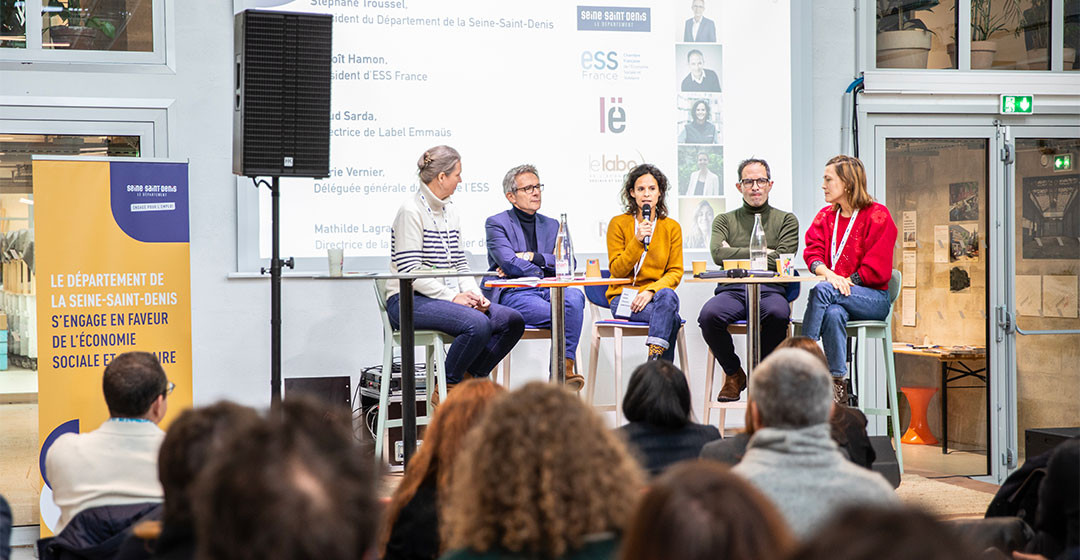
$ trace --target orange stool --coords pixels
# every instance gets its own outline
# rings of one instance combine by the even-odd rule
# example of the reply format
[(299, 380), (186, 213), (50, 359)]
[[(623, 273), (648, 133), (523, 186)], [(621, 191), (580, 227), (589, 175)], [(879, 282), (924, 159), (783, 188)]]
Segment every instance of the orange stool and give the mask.
[(927, 413), (929, 402), (934, 394), (938, 391), (938, 387), (901, 387), (901, 391), (907, 396), (911, 411), (911, 416), (907, 430), (901, 439), (901, 443), (927, 445), (935, 445), (939, 443), (930, 430), (927, 421)]

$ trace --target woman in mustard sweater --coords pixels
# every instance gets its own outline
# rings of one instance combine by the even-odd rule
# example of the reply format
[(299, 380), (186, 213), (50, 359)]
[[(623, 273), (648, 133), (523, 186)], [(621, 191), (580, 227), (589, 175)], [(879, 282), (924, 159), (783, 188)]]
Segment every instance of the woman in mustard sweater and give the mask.
[[(650, 360), (660, 358), (670, 361), (674, 359), (674, 343), (682, 322), (679, 316), (679, 302), (675, 290), (684, 274), (681, 229), (676, 220), (669, 218), (665, 200), (668, 184), (666, 176), (654, 165), (642, 164), (631, 170), (627, 176), (621, 195), (626, 213), (614, 217), (608, 225), (607, 244), (611, 276), (631, 278), (633, 284), (611, 286), (606, 293), (613, 315), (633, 321), (650, 323), (647, 341)], [(624, 292), (630, 293), (629, 316), (617, 312)], [(650, 209), (650, 219), (644, 219), (643, 210), (647, 205)]]

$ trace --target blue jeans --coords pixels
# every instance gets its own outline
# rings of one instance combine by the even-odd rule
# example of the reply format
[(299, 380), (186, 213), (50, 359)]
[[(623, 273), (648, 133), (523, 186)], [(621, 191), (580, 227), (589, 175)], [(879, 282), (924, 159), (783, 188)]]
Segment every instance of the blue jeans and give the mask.
[[(524, 319), (526, 325), (536, 327), (547, 328), (551, 326), (550, 288), (518, 288), (503, 291), (500, 297), (501, 305), (512, 308), (520, 313)], [(566, 358), (575, 359), (583, 321), (584, 295), (579, 289), (564, 289), (565, 310), (564, 319), (566, 347)]]
[[(520, 313), (502, 305), (492, 304), (486, 313), (449, 301), (430, 298), (419, 294), (414, 294), (414, 328), (436, 330), (456, 337), (446, 355), (445, 372), (448, 385), (459, 382), (467, 371), (476, 377), (487, 377), (523, 335), (525, 322)], [(387, 311), (392, 327), (399, 329), (399, 293), (387, 299)]]
[[(641, 311), (631, 314), (629, 321), (648, 323), (649, 327), (646, 343), (658, 345), (666, 348), (662, 358), (674, 362), (674, 342), (681, 327), (681, 319), (679, 315), (679, 300), (675, 291), (669, 288), (664, 288), (655, 293), (654, 297)], [(610, 301), (610, 308), (614, 317), (620, 298), (621, 294)], [(627, 317), (615, 317), (620, 320)]]
[(885, 320), (891, 311), (891, 307), (887, 291), (872, 289), (860, 286), (851, 286), (851, 296), (844, 297), (834, 286), (827, 282), (820, 282), (812, 288), (803, 321), (803, 334), (814, 340), (821, 340), (827, 357), (829, 370), (834, 377), (844, 377), (847, 372), (846, 342), (847, 337), (845, 328), (848, 320)]

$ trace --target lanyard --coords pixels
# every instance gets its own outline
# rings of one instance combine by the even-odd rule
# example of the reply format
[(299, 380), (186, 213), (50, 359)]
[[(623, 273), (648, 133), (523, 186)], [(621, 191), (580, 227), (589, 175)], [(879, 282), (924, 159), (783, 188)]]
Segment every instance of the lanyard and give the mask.
[[(453, 268), (453, 258), (450, 250), (449, 243), (450, 230), (448, 220), (446, 216), (447, 211), (444, 206), (443, 214), (442, 215), (445, 227), (445, 236), (440, 236), (447, 258), (450, 267)], [(431, 218), (436, 228), (438, 232), (438, 225), (433, 212), (430, 207), (423, 192), (420, 192), (420, 197), (428, 214)]]
[(839, 247), (837, 247), (837, 240), (838, 224), (840, 216), (840, 212), (838, 209), (834, 223), (833, 233), (831, 241), (831, 266), (835, 268), (838, 259), (846, 245), (850, 233), (857, 217), (859, 211), (857, 208), (853, 213), (846, 227), (843, 237), (840, 242)]

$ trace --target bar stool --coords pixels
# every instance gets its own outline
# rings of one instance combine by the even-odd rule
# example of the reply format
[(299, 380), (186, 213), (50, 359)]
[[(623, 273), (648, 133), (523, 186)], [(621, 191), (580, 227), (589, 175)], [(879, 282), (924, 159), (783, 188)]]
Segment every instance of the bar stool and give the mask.
[[(732, 402), (718, 402), (713, 393), (713, 382), (715, 374), (716, 364), (715, 356), (707, 346), (705, 397), (704, 406), (705, 415), (704, 424), (711, 424), (711, 413), (713, 409), (719, 409), (719, 423), (718, 428), (722, 438), (725, 434), (726, 411), (730, 409), (747, 409), (747, 397), (741, 397), (741, 400)], [(789, 308), (793, 307), (793, 302), (798, 298), (801, 292), (801, 284), (796, 282), (785, 283), (785, 298), (789, 303)], [(745, 319), (728, 324), (727, 331), (733, 335), (747, 335), (747, 323)], [(726, 375), (721, 368), (721, 387), (726, 379)], [(789, 322), (789, 337), (792, 331)]]
[[(491, 377), (492, 382), (498, 383), (499, 372), (502, 371), (502, 385), (508, 390), (510, 389), (511, 353), (507, 354), (496, 369), (492, 372)], [(526, 325), (525, 330), (520, 340), (533, 340), (544, 339), (550, 341), (551, 337), (551, 333), (550, 329)]]
[[(375, 447), (375, 460), (377, 466), (387, 461), (386, 436), (390, 428), (400, 428), (403, 424), (402, 419), (388, 419), (394, 348), (401, 346), (400, 333), (392, 328), (387, 311), (384, 297), (386, 280), (375, 280), (375, 292), (383, 324), (384, 340), (384, 348), (380, 389)], [(446, 400), (446, 383), (445, 372), (446, 346), (452, 344), (455, 337), (435, 330), (415, 330), (414, 340), (416, 345), (425, 347), (425, 402), (430, 403), (432, 388), (437, 386), (441, 402)], [(435, 412), (429, 404), (423, 417), (418, 415), (416, 420), (417, 426), (429, 424)]]
[[(895, 304), (902, 284), (902, 276), (900, 271), (894, 269), (888, 285), (888, 293), (890, 304), (890, 311), (884, 320), (849, 321), (846, 326), (847, 337), (856, 337), (857, 348), (866, 348), (867, 339), (880, 339), (886, 374), (886, 387), (888, 408), (868, 408), (863, 405), (864, 399), (859, 399), (857, 407), (867, 415), (890, 416), (896, 457), (900, 472), (903, 473), (902, 447), (900, 443), (898, 393), (893, 352), (891, 323), (892, 315), (891, 306)], [(855, 384), (856, 395), (866, 382), (867, 360), (865, 352), (856, 352), (856, 363), (852, 377)], [(801, 320), (795, 323), (796, 334), (801, 332)]]
[[(586, 380), (586, 402), (601, 411), (616, 411), (616, 425), (623, 424), (622, 403), (622, 352), (624, 335), (638, 337), (647, 335), (649, 324), (645, 322), (635, 322), (619, 319), (602, 319), (600, 308), (610, 309), (606, 296), (607, 286), (584, 286), (586, 297), (590, 304), (593, 327), (588, 373)], [(614, 369), (615, 401), (614, 405), (594, 405), (594, 395), (600, 343), (602, 338), (614, 338)], [(684, 328), (680, 327), (675, 343), (681, 368), (689, 383), (689, 377)], [(611, 276), (609, 270), (602, 270), (602, 276), (606, 278)]]

